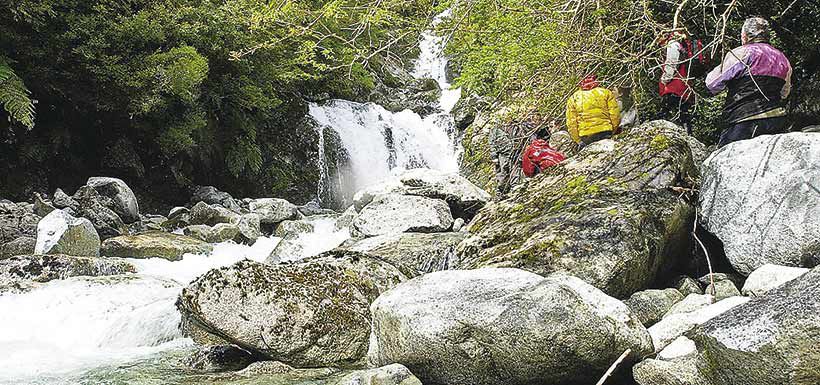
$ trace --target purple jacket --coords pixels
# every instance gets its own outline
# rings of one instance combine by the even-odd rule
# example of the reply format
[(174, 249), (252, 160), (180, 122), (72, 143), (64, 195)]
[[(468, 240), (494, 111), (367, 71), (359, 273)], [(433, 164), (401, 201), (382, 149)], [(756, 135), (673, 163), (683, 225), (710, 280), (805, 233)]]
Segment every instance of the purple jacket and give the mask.
[(777, 109), (784, 106), (784, 102), (790, 93), (792, 68), (790, 62), (782, 52), (767, 43), (752, 43), (735, 48), (726, 55), (722, 63), (707, 75), (706, 83), (707, 87), (714, 95), (728, 88), (728, 94), (724, 111), (725, 118), (731, 123), (737, 122), (759, 114)]

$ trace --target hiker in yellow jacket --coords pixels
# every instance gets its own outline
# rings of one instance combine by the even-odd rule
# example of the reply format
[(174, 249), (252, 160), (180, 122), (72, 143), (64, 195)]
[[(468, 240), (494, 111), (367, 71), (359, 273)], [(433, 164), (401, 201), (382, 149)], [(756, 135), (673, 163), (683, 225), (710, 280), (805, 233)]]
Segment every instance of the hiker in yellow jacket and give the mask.
[(574, 93), (567, 103), (566, 117), (568, 130), (575, 142), (580, 144), (587, 145), (599, 140), (611, 138), (619, 126), (620, 122), (620, 113), (616, 97), (613, 92), (600, 86), (595, 75), (589, 75), (582, 80), (579, 90)]

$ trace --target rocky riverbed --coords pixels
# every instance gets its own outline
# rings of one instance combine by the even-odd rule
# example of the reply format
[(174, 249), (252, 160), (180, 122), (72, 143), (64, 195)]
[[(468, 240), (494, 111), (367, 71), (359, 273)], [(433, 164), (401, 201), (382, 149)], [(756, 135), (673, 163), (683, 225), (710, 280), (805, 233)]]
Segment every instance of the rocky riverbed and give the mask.
[[(607, 383), (650, 385), (683, 384), (816, 384), (820, 379), (820, 311), (819, 228), (810, 214), (818, 205), (820, 136), (799, 133), (764, 137), (732, 144), (704, 158), (705, 149), (672, 124), (657, 121), (585, 148), (558, 166), (515, 188), (507, 199), (498, 201), (458, 174), (425, 169), (407, 170), (355, 194), (354, 205), (342, 212), (294, 204), (278, 198), (235, 198), (210, 186), (197, 189), (188, 204), (161, 215), (145, 215), (125, 181), (113, 178), (92, 178), (71, 196), (60, 189), (50, 196), (35, 196), (31, 202), (0, 201), (0, 347), (12, 353), (0, 359), (0, 383), (86, 383), (349, 384), (587, 384), (596, 382), (616, 360), (619, 364)], [(720, 270), (710, 275), (695, 234), (696, 220), (722, 243), (708, 248), (710, 263)]]

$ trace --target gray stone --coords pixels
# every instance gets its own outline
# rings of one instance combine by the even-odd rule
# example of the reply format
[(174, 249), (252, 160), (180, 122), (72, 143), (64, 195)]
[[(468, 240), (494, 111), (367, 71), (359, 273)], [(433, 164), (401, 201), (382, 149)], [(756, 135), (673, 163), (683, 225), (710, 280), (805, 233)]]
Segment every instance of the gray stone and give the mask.
[(77, 203), (77, 207), (71, 207), (76, 213), (76, 215), (86, 218), (90, 220), (102, 240), (121, 235), (128, 234), (128, 228), (118, 214), (111, 209), (116, 204), (109, 198), (101, 195), (93, 188), (89, 186), (83, 186), (75, 192), (73, 198)]
[(212, 228), (212, 237), (208, 242), (214, 243), (218, 243), (235, 240), (241, 235), (239, 227), (237, 225), (225, 223), (219, 223)]
[(221, 191), (212, 186), (197, 186), (194, 190), (190, 203), (195, 206), (198, 202), (203, 202), (209, 205), (218, 205), (235, 211), (239, 210), (239, 206), (234, 199), (229, 193)]
[(762, 297), (755, 298), (728, 311), (695, 329), (688, 336), (696, 343), (698, 350), (704, 357), (703, 372), (714, 384), (729, 385), (820, 384), (820, 368), (817, 364), (820, 360), (820, 268), (816, 268), (804, 275), (770, 291)]
[(662, 290), (653, 289), (637, 292), (624, 302), (641, 322), (644, 326), (648, 327), (660, 321), (666, 313), (670, 310), (672, 306), (684, 299), (684, 296), (676, 289), (671, 288)]
[(28, 237), (24, 236), (12, 241), (0, 245), (0, 259), (7, 258), (13, 256), (19, 255), (34, 254), (36, 243), (36, 239), (32, 237)]
[(117, 258), (101, 258), (79, 257), (63, 255), (20, 255), (0, 260), (0, 288), (12, 282), (30, 281), (41, 283), (78, 276), (101, 276), (116, 275), (128, 273), (135, 273), (136, 269), (132, 264)]
[(108, 257), (135, 258), (143, 259), (148, 258), (162, 258), (172, 261), (181, 260), (184, 254), (188, 253), (197, 254), (206, 254), (212, 251), (212, 245), (198, 239), (182, 235), (160, 232), (149, 232), (141, 234), (128, 236), (122, 236), (108, 239), (102, 243), (101, 255)]
[(189, 223), (193, 225), (203, 225), (213, 226), (219, 223), (231, 223), (239, 220), (239, 214), (233, 212), (221, 206), (215, 205), (210, 205), (204, 202), (199, 202), (191, 208), (189, 216), (190, 216)]
[(455, 247), (466, 238), (468, 234), (447, 232), (449, 233), (410, 233), (388, 234), (361, 240), (347, 247), (348, 251), (360, 252), (375, 256), (392, 264), (409, 277), (413, 277), (436, 271), (447, 270), (456, 264)]
[(554, 274), (545, 278), (520, 269), (489, 269), (435, 272), (412, 279), (383, 294), (372, 304), (373, 328), (368, 359), (373, 366), (401, 362), (425, 383), (482, 385), (486, 384), (589, 383), (596, 381), (611, 364), (627, 349), (633, 350), (625, 365), (652, 351), (651, 338), (646, 330), (626, 306), (577, 278), (562, 274)]
[(758, 297), (765, 295), (767, 292), (803, 275), (809, 271), (809, 269), (784, 266), (770, 264), (766, 264), (757, 269), (750, 274), (744, 284), (742, 290), (742, 294), (747, 296)]
[(274, 235), (275, 235), (284, 239), (296, 239), (299, 235), (312, 232), (314, 230), (314, 226), (310, 222), (303, 220), (284, 220), (276, 228)]
[(51, 204), (56, 208), (61, 209), (70, 208), (74, 208), (78, 207), (78, 202), (68, 195), (61, 189), (58, 187), (53, 195)]
[(668, 315), (659, 322), (649, 328), (649, 332), (652, 336), (653, 344), (656, 353), (662, 350), (679, 337), (683, 335), (695, 327), (702, 324), (715, 317), (739, 305), (746, 303), (749, 299), (745, 297), (732, 297), (690, 312), (682, 313), (676, 313)]
[(713, 294), (718, 302), (719, 301), (729, 297), (740, 296), (741, 294), (735, 285), (730, 279), (715, 281), (713, 285), (709, 284), (705, 290), (706, 293)]
[(379, 196), (390, 194), (411, 195), (443, 200), (450, 206), (450, 210), (454, 216), (467, 219), (471, 219), (491, 198), (490, 194), (480, 188), (465, 178), (455, 173), (445, 173), (440, 171), (428, 169), (414, 169), (408, 170), (397, 176), (358, 192), (354, 197), (354, 205), (359, 212), (372, 201)]
[(636, 365), (633, 369), (633, 377), (638, 385), (713, 385), (703, 375), (699, 370), (697, 366), (697, 362), (695, 358), (689, 358), (673, 361), (666, 361), (654, 359), (648, 359)]
[(207, 242), (213, 237), (213, 230), (211, 226), (205, 225), (191, 225), (183, 228), (183, 235), (191, 237)]
[(362, 385), (366, 384), (373, 385), (422, 385), (421, 381), (417, 378), (404, 366), (400, 364), (392, 364), (382, 367), (363, 370), (359, 370), (343, 375), (339, 378), (335, 378), (328, 381), (328, 385)]
[(304, 247), (300, 244), (291, 240), (283, 239), (274, 248), (266, 259), (265, 263), (273, 265), (277, 263), (299, 261), (306, 257)]
[(194, 327), (269, 359), (280, 361), (296, 367), (351, 366), (361, 362), (367, 350), (370, 321), (369, 304), (380, 294), (406, 278), (389, 264), (370, 258), (338, 258), (325, 257), (294, 264), (269, 265), (243, 260), (233, 265), (212, 270), (200, 277), (183, 290), (176, 303), (189, 330)]
[(676, 314), (692, 312), (710, 305), (716, 302), (715, 298), (708, 294), (690, 294), (680, 301), (671, 307), (664, 317), (667, 317)]
[(44, 201), (40, 194), (36, 193), (34, 195), (34, 214), (39, 215), (37, 216), (43, 217), (55, 210), (55, 207), (48, 202)]
[(718, 150), (704, 163), (702, 171), (704, 176), (700, 194), (701, 217), (703, 226), (722, 241), (727, 259), (738, 272), (745, 275), (768, 263), (787, 266), (812, 267), (820, 263), (820, 220), (816, 208), (820, 206), (820, 150), (820, 136), (806, 133), (791, 133), (782, 135), (764, 135), (754, 139), (735, 142)]
[(232, 371), (244, 369), (254, 361), (252, 354), (241, 348), (234, 345), (212, 345), (200, 347), (193, 353), (184, 359), (183, 363), (187, 366), (198, 371), (213, 372)]
[(30, 212), (10, 202), (5, 204), (0, 203), (0, 243), (5, 243), (13, 241), (21, 237), (35, 237), (36, 233), (37, 225), (41, 218), (32, 212)]
[(237, 225), (239, 230), (239, 234), (235, 240), (238, 243), (253, 245), (258, 238), (262, 236), (261, 227), (261, 216), (253, 213), (240, 215)]
[(452, 228), (452, 231), (455, 232), (459, 232), (464, 227), (465, 223), (464, 219), (462, 218), (456, 218), (454, 221)]
[(686, 276), (680, 276), (674, 286), (677, 290), (681, 292), (684, 296), (688, 296), (690, 294), (697, 294), (701, 295), (705, 293), (698, 281), (693, 278)]
[(100, 248), (100, 238), (91, 222), (84, 218), (75, 218), (60, 210), (55, 210), (39, 221), (37, 228), (37, 236), (35, 246), (35, 254), (65, 254), (73, 256), (81, 256), (94, 257), (99, 256)]
[(647, 289), (677, 263), (689, 256), (694, 208), (680, 198), (672, 187), (695, 188), (698, 172), (683, 130), (667, 122), (657, 121), (648, 123), (621, 136), (615, 141), (605, 141), (584, 148), (575, 156), (554, 167), (550, 171), (511, 191), (508, 198), (486, 205), (469, 225), (470, 237), (459, 245), (458, 252), (464, 269), (487, 267), (516, 267), (542, 275), (557, 271), (563, 271), (580, 278), (616, 298), (625, 298), (637, 291)]
[(275, 225), (287, 219), (294, 219), (297, 217), (298, 211), (296, 206), (286, 200), (277, 198), (261, 198), (252, 200), (249, 204), (249, 208), (251, 212), (260, 215), (261, 223), (267, 225)]
[(392, 233), (409, 232), (442, 232), (447, 231), (452, 227), (453, 221), (449, 206), (444, 201), (425, 197), (393, 194), (379, 195), (362, 210), (353, 222), (353, 227), (366, 236), (374, 236)]
[(85, 184), (95, 189), (100, 195), (110, 198), (112, 202), (111, 208), (122, 220), (126, 224), (135, 222), (140, 219), (139, 212), (139, 206), (135, 195), (125, 182), (118, 178), (102, 177), (91, 177)]

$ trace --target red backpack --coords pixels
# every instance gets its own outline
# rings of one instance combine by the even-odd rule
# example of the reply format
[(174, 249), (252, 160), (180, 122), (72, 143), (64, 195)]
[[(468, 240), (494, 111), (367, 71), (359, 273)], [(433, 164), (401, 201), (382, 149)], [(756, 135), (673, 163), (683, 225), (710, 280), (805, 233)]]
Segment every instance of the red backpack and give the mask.
[(702, 41), (699, 39), (693, 37), (680, 42), (683, 48), (682, 55), (683, 62), (679, 71), (680, 73), (689, 78), (699, 78), (705, 76), (709, 69), (710, 65), (710, 58), (706, 55)]
[(563, 154), (550, 147), (548, 141), (541, 139), (536, 139), (526, 149), (522, 157), (522, 167), (524, 174), (528, 177), (533, 177), (547, 168), (556, 165), (567, 158)]

